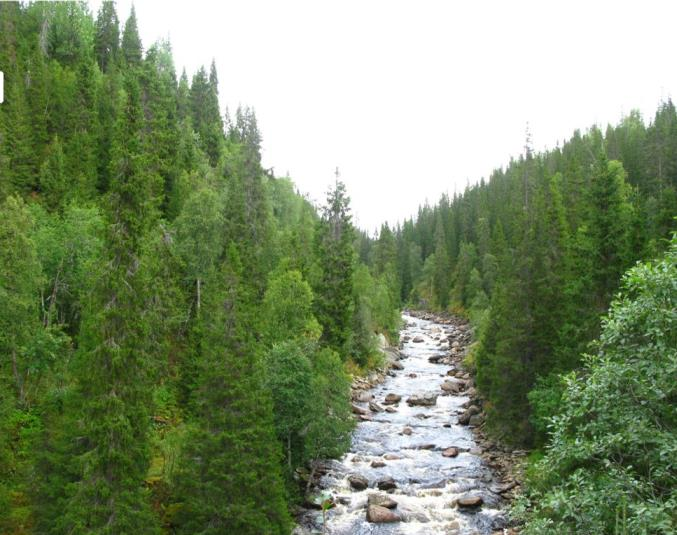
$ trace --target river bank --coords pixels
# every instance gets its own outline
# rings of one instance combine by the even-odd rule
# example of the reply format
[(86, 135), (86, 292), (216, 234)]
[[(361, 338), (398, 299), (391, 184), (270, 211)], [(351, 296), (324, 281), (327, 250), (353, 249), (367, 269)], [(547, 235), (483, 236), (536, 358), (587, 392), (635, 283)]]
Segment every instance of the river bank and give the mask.
[[(483, 419), (471, 375), (462, 366), (462, 360), (472, 340), (471, 328), (458, 318), (434, 317), (417, 311), (403, 314), (404, 323), (399, 349), (386, 349), (388, 367), (353, 382), (353, 412), (358, 420), (350, 452), (340, 460), (323, 463), (317, 487), (335, 505), (326, 515), (325, 533), (333, 535), (366, 534), (481, 534), (506, 533), (505, 505), (519, 485), (509, 468), (521, 452), (504, 452), (481, 435)], [(301, 512), (296, 534), (322, 533), (322, 512), (309, 509)]]

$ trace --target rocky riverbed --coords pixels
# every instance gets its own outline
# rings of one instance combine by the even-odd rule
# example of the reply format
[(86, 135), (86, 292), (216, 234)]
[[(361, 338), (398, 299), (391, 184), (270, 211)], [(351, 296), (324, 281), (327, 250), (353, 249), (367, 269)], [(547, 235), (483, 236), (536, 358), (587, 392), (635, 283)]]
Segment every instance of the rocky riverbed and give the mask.
[[(520, 486), (512, 471), (524, 453), (505, 451), (485, 438), (481, 430), (484, 418), (471, 375), (461, 366), (472, 337), (469, 326), (456, 318), (437, 317), (424, 313), (407, 312), (403, 316), (400, 351), (388, 350), (390, 369), (356, 381), (353, 386), (353, 411), (359, 422), (353, 436), (351, 451), (340, 460), (324, 463), (316, 489), (319, 496), (328, 497), (334, 506), (326, 513), (325, 533), (333, 535), (388, 534), (457, 535), (506, 533), (505, 503)], [(296, 534), (322, 533), (323, 515), (321, 511), (308, 509), (302, 512)]]

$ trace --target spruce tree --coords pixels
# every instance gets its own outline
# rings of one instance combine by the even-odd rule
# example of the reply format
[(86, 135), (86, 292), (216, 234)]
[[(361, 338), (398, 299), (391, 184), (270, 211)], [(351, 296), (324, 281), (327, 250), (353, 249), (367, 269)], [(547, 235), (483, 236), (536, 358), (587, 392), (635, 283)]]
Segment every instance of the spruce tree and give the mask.
[(78, 356), (74, 372), (81, 406), (77, 428), (73, 430), (73, 440), (81, 441), (83, 452), (79, 457), (77, 479), (69, 488), (69, 495), (60, 524), (65, 533), (157, 533), (157, 525), (149, 506), (143, 484), (149, 462), (148, 437), (149, 427), (151, 355), (148, 350), (149, 333), (152, 328), (146, 312), (146, 288), (140, 254), (143, 237), (153, 223), (156, 211), (152, 196), (154, 177), (147, 174), (142, 149), (143, 120), (138, 83), (133, 76), (125, 78), (125, 91), (121, 94), (123, 114), (118, 118), (112, 150), (110, 191), (107, 201), (106, 257), (98, 277), (98, 283), (87, 309), (80, 335)]
[(115, 8), (115, 2), (110, 0), (104, 0), (99, 10), (95, 26), (95, 44), (94, 42), (96, 60), (102, 72), (107, 73), (116, 61), (120, 44), (119, 25), (119, 20)]
[(351, 219), (349, 201), (344, 184), (337, 179), (334, 187), (329, 190), (317, 234), (317, 255), (321, 262), (321, 274), (315, 287), (316, 301), (316, 316), (323, 329), (322, 340), (343, 356), (349, 348), (353, 308), (352, 301), (352, 294), (354, 263), (354, 254), (352, 243), (354, 234)]
[(236, 533), (244, 535), (274, 534), (287, 535), (290, 529), (290, 521), (286, 508), (280, 469), (280, 449), (274, 433), (271, 402), (263, 388), (261, 363), (253, 341), (248, 332), (251, 319), (251, 306), (242, 281), (242, 269), (236, 247), (230, 244), (226, 262), (214, 283), (215, 289), (205, 296), (204, 313), (201, 317), (198, 385), (194, 396), (195, 422), (190, 431), (183, 452), (180, 471), (177, 475), (177, 496), (180, 505), (177, 532), (189, 534), (219, 534)]

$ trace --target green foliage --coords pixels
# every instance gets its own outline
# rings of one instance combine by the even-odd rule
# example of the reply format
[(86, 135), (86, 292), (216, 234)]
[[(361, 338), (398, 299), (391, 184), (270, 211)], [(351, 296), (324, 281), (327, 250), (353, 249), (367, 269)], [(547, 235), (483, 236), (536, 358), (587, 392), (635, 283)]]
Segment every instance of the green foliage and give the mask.
[(263, 301), (263, 329), (265, 337), (270, 345), (288, 340), (297, 340), (303, 338), (310, 340), (317, 340), (322, 330), (313, 314), (313, 294), (309, 284), (305, 281), (299, 271), (294, 270), (290, 271), (276, 271), (271, 274)]
[(671, 247), (661, 261), (637, 265), (624, 276), (622, 292), (612, 304), (594, 354), (587, 357), (583, 373), (567, 375), (559, 409), (551, 422), (551, 437), (544, 458), (536, 463), (529, 479), (529, 491), (516, 511), (527, 519), (526, 533), (560, 532), (575, 533), (674, 533), (677, 479), (675, 472), (677, 425), (675, 376), (677, 372), (677, 238), (673, 238)]
[(316, 316), (322, 328), (322, 339), (330, 347), (345, 357), (350, 346), (353, 309), (353, 275), (354, 267), (353, 230), (350, 213), (349, 202), (344, 183), (337, 181), (335, 186), (328, 193), (317, 235), (317, 257), (322, 259), (321, 274), (314, 289), (316, 297)]

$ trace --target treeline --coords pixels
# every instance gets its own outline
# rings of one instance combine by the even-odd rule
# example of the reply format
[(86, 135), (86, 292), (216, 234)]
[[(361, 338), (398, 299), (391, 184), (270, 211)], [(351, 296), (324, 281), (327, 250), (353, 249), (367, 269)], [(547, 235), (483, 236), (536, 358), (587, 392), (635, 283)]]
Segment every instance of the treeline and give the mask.
[(449, 310), (470, 316), (477, 341), (465, 362), (475, 368), (477, 385), (487, 416), (486, 429), (503, 443), (534, 448), (527, 467), (523, 496), (513, 507), (514, 518), (522, 522), (525, 533), (674, 534), (677, 504), (676, 450), (677, 292), (676, 254), (677, 202), (677, 113), (671, 100), (661, 104), (648, 127), (636, 111), (603, 133), (597, 126), (550, 151), (534, 153), (527, 138), (524, 154), (462, 194), (420, 208), (417, 217), (392, 230), (384, 224), (377, 241), (363, 241), (361, 256), (379, 261), (378, 245), (388, 244), (402, 301), (427, 308)]
[(667, 247), (677, 212), (677, 114), (672, 101), (662, 103), (648, 127), (636, 111), (605, 132), (594, 126), (585, 134), (577, 132), (559, 148), (535, 154), (528, 138), (523, 155), (453, 198), (444, 195), (436, 205), (420, 207), (417, 217), (406, 221), (394, 231), (383, 225), (378, 242), (391, 242), (401, 299), (417, 305), (466, 312), (474, 322), (479, 341), (470, 359), (477, 369), (477, 383), (487, 403), (489, 428), (508, 442), (530, 445), (542, 444), (551, 410), (559, 404), (562, 388), (558, 375), (577, 368), (589, 343), (600, 334), (600, 316), (606, 312), (625, 271), (638, 260), (654, 258)]
[(360, 263), (346, 190), (338, 180), (320, 211), (296, 192), (290, 179), (276, 177), (261, 167), (261, 137), (253, 110), (246, 108), (221, 116), (216, 66), (177, 78), (168, 42), (159, 42), (143, 50), (134, 10), (122, 25), (112, 2), (103, 2), (95, 18), (81, 2), (0, 3), (0, 66), (5, 73), (5, 101), (0, 107), (0, 504), (0, 533), (289, 533), (291, 507), (306, 486), (303, 469), (315, 459), (341, 454), (349, 445), (351, 426), (348, 372), (379, 363), (374, 333), (396, 334), (399, 300), (388, 274)]

